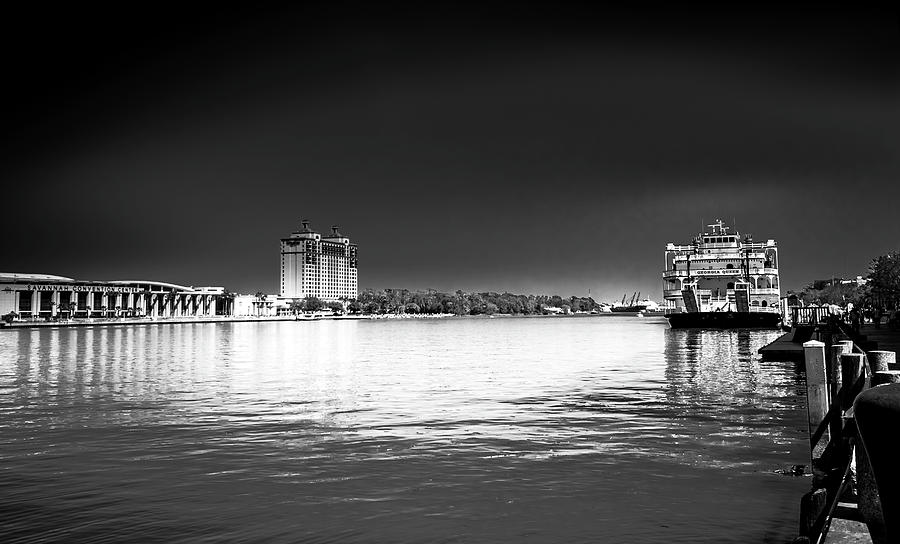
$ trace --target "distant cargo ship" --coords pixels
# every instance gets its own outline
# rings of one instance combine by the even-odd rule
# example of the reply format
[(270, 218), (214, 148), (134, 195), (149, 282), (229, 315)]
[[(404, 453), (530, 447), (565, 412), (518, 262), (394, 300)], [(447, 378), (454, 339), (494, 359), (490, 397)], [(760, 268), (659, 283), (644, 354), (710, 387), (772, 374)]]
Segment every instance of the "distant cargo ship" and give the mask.
[(781, 318), (779, 311), (780, 287), (776, 241), (754, 242), (749, 235), (742, 238), (738, 232), (729, 233), (730, 227), (718, 220), (709, 226), (710, 231), (701, 233), (686, 245), (668, 244), (666, 248), (666, 269), (663, 273), (666, 316), (672, 328), (777, 328)]
[(624, 303), (627, 297), (627, 293), (624, 295), (620, 304), (616, 305), (611, 308), (612, 312), (621, 313), (627, 312), (634, 313), (639, 312), (645, 309), (645, 306), (639, 304), (635, 305), (635, 300), (639, 298), (639, 292), (634, 292), (628, 304)]

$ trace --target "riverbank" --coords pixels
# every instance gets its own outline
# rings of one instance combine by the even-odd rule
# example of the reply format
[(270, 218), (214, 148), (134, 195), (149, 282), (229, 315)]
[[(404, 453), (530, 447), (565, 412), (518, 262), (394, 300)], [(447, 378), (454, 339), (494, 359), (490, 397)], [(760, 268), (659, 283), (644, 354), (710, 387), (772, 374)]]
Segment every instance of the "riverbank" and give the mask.
[(296, 316), (290, 315), (288, 316), (230, 316), (196, 317), (156, 318), (97, 318), (75, 319), (52, 321), (14, 321), (10, 323), (0, 323), (0, 330), (9, 329), (36, 328), (120, 326), (145, 325), (211, 323), (256, 322), (283, 321), (347, 320), (354, 319), (365, 319), (367, 316), (355, 316), (351, 315), (339, 316), (316, 315), (310, 316), (300, 315)]
[(143, 318), (126, 317), (116, 318), (99, 318), (65, 319), (46, 321), (26, 320), (0, 323), (0, 330), (36, 328), (85, 327), (178, 324), (294, 321), (347, 320), (448, 319), (484, 319), (521, 317), (534, 318), (579, 318), (602, 317), (636, 317), (648, 320), (664, 321), (666, 319), (620, 312), (612, 313), (584, 314), (580, 313), (564, 314), (529, 314), (459, 315), (447, 313), (435, 314), (407, 314), (335, 315), (318, 314), (310, 315), (254, 316), (213, 316), (201, 317)]

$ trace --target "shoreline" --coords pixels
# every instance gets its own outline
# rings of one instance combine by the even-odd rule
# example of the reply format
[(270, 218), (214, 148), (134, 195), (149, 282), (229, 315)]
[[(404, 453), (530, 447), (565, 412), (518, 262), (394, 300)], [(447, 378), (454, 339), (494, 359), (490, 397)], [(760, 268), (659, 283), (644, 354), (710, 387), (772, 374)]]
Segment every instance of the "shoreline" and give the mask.
[(165, 318), (103, 318), (51, 321), (16, 321), (0, 324), (0, 330), (39, 328), (70, 327), (97, 327), (143, 325), (185, 324), (206, 323), (264, 322), (279, 321), (304, 321), (360, 319), (366, 318), (361, 316), (223, 316), (217, 317), (187, 317)]
[(14, 321), (10, 323), (0, 323), (0, 330), (81, 327), (108, 327), (142, 325), (191, 324), (222, 323), (261, 322), (340, 320), (392, 320), (423, 319), (482, 319), (505, 318), (579, 318), (602, 317), (627, 317), (631, 318), (644, 317), (651, 320), (654, 316), (643, 316), (620, 312), (614, 313), (580, 314), (519, 314), (467, 315), (445, 314), (392, 314), (356, 315), (345, 315), (331, 316), (323, 315), (307, 316), (303, 315), (293, 316), (229, 316), (207, 317), (146, 318), (98, 318), (51, 321)]

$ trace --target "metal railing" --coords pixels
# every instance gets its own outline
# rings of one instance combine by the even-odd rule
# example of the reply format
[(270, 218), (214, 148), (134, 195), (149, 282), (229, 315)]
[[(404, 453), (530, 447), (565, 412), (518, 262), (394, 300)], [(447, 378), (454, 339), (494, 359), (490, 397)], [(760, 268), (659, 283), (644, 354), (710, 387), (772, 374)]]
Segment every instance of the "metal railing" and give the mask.
[(828, 307), (791, 307), (791, 325), (816, 325), (825, 321), (832, 313)]

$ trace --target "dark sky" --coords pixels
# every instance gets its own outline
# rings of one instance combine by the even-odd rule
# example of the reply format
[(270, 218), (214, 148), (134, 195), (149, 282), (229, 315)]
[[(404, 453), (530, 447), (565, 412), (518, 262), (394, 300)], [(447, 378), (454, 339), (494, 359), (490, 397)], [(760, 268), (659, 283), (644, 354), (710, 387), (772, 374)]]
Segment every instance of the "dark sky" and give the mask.
[(122, 11), (79, 8), (10, 11), (3, 21), (4, 119), (1, 271), (59, 274), (82, 279), (151, 279), (191, 285), (223, 285), (238, 292), (277, 291), (280, 240), (307, 218), (321, 231), (337, 223), (360, 247), (360, 287), (427, 288), (573, 294), (611, 300), (636, 290), (660, 300), (664, 245), (685, 241), (718, 216), (757, 238), (779, 241), (783, 287), (796, 289), (816, 278), (864, 274), (871, 257), (900, 248), (900, 63), (900, 35), (896, 13), (733, 7), (726, 11), (613, 11), (562, 4), (477, 8), (437, 3), (416, 11), (388, 3), (369, 8), (316, 6), (282, 12), (163, 9), (152, 3)]

